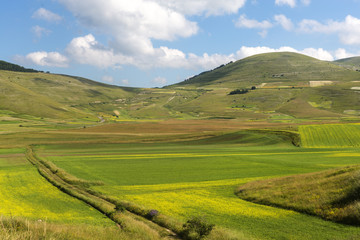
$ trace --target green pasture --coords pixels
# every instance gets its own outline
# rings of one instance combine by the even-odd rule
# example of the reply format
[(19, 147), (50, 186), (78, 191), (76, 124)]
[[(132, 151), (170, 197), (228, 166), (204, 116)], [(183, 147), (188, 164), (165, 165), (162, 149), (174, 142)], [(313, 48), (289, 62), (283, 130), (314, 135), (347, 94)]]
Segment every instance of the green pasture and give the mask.
[(325, 125), (312, 125), (300, 126), (299, 130), (301, 137), (302, 146), (306, 148), (323, 148), (336, 147), (340, 148), (353, 147), (360, 147), (360, 124), (327, 124)]
[(26, 149), (19, 148), (15, 149), (0, 149), (0, 215), (6, 217), (24, 217), (28, 219), (70, 224), (88, 224), (104, 226), (111, 226), (112, 222), (110, 221), (97, 211), (78, 200), (71, 197), (63, 193), (46, 181), (26, 159), (24, 153)]
[(96, 144), (80, 145), (44, 145), (36, 147), (36, 151), (40, 157), (51, 161), (71, 174), (87, 180), (99, 180), (104, 182), (104, 186), (97, 186), (93, 188), (107, 195), (122, 200), (126, 200), (151, 209), (156, 209), (165, 214), (184, 221), (194, 215), (203, 215), (211, 222), (221, 227), (226, 228), (233, 232), (235, 236), (246, 236), (261, 239), (347, 239), (351, 238), (355, 239), (360, 236), (360, 229), (330, 222), (292, 211), (254, 204), (240, 199), (234, 193), (235, 189), (240, 185), (253, 180), (311, 172), (360, 163), (360, 152), (357, 148), (325, 149), (304, 149), (274, 141), (273, 145), (253, 146), (237, 140), (236, 136), (232, 136), (232, 141), (227, 140), (209, 141), (204, 140), (179, 143)]

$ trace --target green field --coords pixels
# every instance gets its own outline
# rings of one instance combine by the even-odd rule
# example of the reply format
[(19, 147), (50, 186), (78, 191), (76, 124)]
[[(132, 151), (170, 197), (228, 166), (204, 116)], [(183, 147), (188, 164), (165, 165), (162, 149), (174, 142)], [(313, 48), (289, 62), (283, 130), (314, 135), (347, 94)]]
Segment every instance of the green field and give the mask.
[[(328, 177), (335, 169), (360, 164), (360, 117), (359, 72), (347, 66), (357, 64), (358, 59), (348, 59), (334, 64), (297, 54), (284, 52), (257, 55), (224, 65), (174, 85), (153, 89), (121, 87), (100, 83), (79, 77), (37, 72), (25, 73), (0, 70), (0, 218), (0, 239), (32, 239), (25, 236), (32, 235), (34, 239), (173, 239), (176, 234), (182, 237), (183, 223), (195, 216), (203, 217), (216, 226), (206, 240), (228, 239), (360, 239), (360, 228), (327, 221), (310, 215), (317, 209), (318, 216), (335, 221), (331, 211), (339, 207), (332, 202), (333, 194), (349, 185), (358, 194), (357, 171), (335, 178), (336, 182), (328, 189)], [(286, 196), (281, 193), (275, 198), (283, 204), (279, 208), (262, 205), (240, 199), (237, 190), (246, 185), (255, 196), (262, 191), (252, 187), (254, 182), (261, 183), (272, 180), (285, 191), (293, 193)], [(311, 210), (301, 211), (303, 201), (313, 202), (309, 182), (324, 196), (325, 210), (311, 204), (305, 207)], [(272, 196), (277, 191), (267, 185), (266, 195)], [(159, 210), (159, 215), (149, 217), (150, 210)], [(289, 202), (300, 202), (300, 207), (289, 206)], [(304, 190), (300, 193), (291, 191), (300, 187)], [(228, 94), (236, 89), (239, 94)], [(18, 234), (19, 238), (9, 238)]]
[(35, 148), (41, 158), (49, 160), (77, 177), (89, 180), (100, 180), (104, 182), (104, 186), (96, 186), (92, 188), (119, 200), (126, 200), (149, 209), (156, 209), (166, 215), (174, 217), (183, 221), (194, 215), (203, 215), (218, 227), (229, 229), (237, 238), (280, 239), (347, 239), (360, 236), (360, 229), (326, 221), (292, 211), (259, 205), (241, 200), (234, 194), (235, 189), (240, 185), (250, 181), (267, 178), (319, 171), (336, 167), (360, 163), (360, 153), (358, 149), (303, 149), (278, 143), (274, 140), (274, 145), (262, 146), (247, 146), (243, 143), (229, 142), (227, 137), (225, 142), (198, 141), (178, 143), (126, 144), (61, 145), (43, 145)]
[(8, 149), (6, 150), (0, 149), (0, 199), (1, 203), (0, 210), (0, 215), (10, 217), (25, 217), (29, 219), (63, 223), (74, 224), (87, 224), (109, 226), (114, 224), (97, 211), (82, 202), (63, 193), (53, 186), (40, 176), (36, 170), (26, 159), (24, 153), (26, 149)]
[(301, 137), (302, 146), (306, 148), (335, 148), (360, 147), (360, 124), (329, 124), (325, 125), (312, 125), (300, 126), (299, 130)]

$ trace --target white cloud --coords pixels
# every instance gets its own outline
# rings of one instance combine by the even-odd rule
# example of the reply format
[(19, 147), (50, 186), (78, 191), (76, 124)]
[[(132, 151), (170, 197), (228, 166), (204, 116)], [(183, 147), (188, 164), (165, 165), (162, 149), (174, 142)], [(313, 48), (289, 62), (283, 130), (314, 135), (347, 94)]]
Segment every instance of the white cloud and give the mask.
[(29, 54), (24, 57), (17, 57), (18, 61), (25, 62), (42, 66), (57, 67), (67, 67), (68, 65), (68, 61), (67, 57), (66, 57), (61, 54), (57, 52), (46, 52), (40, 51), (42, 52), (34, 52)]
[(293, 24), (291, 20), (284, 15), (275, 15), (274, 18), (276, 22), (282, 26), (285, 30), (289, 31), (293, 29)]
[(209, 55), (205, 53), (201, 57), (191, 53), (190, 54), (186, 54), (179, 50), (162, 47), (155, 49), (152, 54), (145, 54), (139, 57), (131, 57), (114, 51), (113, 49), (105, 47), (96, 41), (95, 37), (91, 34), (82, 37), (74, 38), (69, 44), (66, 49), (66, 51), (69, 57), (79, 63), (95, 66), (102, 68), (115, 67), (126, 64), (134, 65), (140, 68), (146, 69), (153, 68), (179, 68), (196, 69), (200, 68), (209, 69), (230, 61), (235, 59), (231, 56), (217, 54)]
[(104, 75), (101, 79), (103, 82), (112, 83), (114, 83), (114, 78), (113, 77), (108, 75)]
[(270, 22), (266, 20), (262, 21), (261, 22), (254, 19), (248, 19), (245, 14), (244, 14), (239, 17), (239, 19), (235, 22), (235, 26), (239, 28), (259, 29), (263, 30), (257, 33), (264, 38), (267, 34), (269, 32), (266, 30), (273, 27), (273, 24)]
[(335, 51), (335, 55), (336, 59), (340, 59), (352, 57), (357, 56), (357, 54), (350, 53), (345, 50), (346, 49), (341, 48)]
[(317, 49), (313, 48), (307, 48), (303, 50), (302, 49), (301, 53), (318, 59), (328, 61), (333, 61), (334, 59), (334, 58), (330, 52), (325, 50), (321, 48)]
[(32, 26), (31, 30), (34, 35), (38, 38), (40, 38), (44, 35), (48, 35), (52, 32), (51, 31), (45, 28), (40, 27), (40, 26), (37, 25), (33, 27)]
[(165, 6), (170, 9), (173, 9), (185, 15), (201, 15), (205, 14), (206, 16), (215, 15), (233, 14), (238, 12), (238, 10), (246, 4), (246, 0), (228, 0), (224, 1), (214, 0), (180, 0), (182, 1), (176, 0), (154, 0), (152, 1), (157, 2), (161, 5)]
[(239, 19), (235, 22), (235, 26), (241, 28), (247, 28), (254, 29), (252, 28), (259, 29), (267, 29), (272, 27), (273, 26), (272, 23), (266, 20), (262, 21), (261, 22), (253, 19), (248, 19), (245, 14), (244, 14), (239, 17)]
[(67, 54), (74, 60), (82, 64), (86, 64), (102, 68), (113, 67), (124, 64), (129, 64), (133, 62), (132, 58), (125, 56), (121, 54), (117, 54), (111, 49), (105, 47), (98, 43), (93, 35), (90, 34), (83, 37), (74, 38), (67, 47), (66, 50)]
[(275, 4), (280, 6), (283, 5), (287, 5), (291, 7), (292, 8), (294, 8), (296, 5), (296, 0), (275, 0)]
[(125, 1), (107, 0), (109, 1), (95, 0), (58, 0), (62, 3), (74, 14), (83, 25), (89, 27), (97, 32), (107, 34), (113, 39), (111, 45), (114, 50), (127, 54), (135, 55), (150, 54), (154, 53), (154, 49), (151, 39), (171, 41), (181, 37), (190, 37), (198, 32), (198, 28), (197, 23), (187, 20), (184, 15), (170, 8), (165, 7), (154, 1), (139, 0)]
[[(104, 68), (126, 64), (130, 64), (142, 68), (162, 67), (181, 68), (194, 68), (211, 66), (221, 58), (227, 59), (227, 56), (213, 55), (195, 56), (192, 54), (186, 54), (177, 49), (173, 49), (163, 46), (155, 48), (152, 41), (157, 40), (172, 41), (179, 38), (187, 38), (198, 33), (199, 28), (196, 22), (189, 20), (187, 16), (199, 15), (203, 16), (231, 14), (236, 13), (245, 4), (246, 0), (228, 0), (224, 1), (212, 0), (139, 0), (125, 1), (109, 0), (105, 1), (99, 0), (57, 0), (70, 10), (80, 23), (99, 34), (103, 34), (109, 37), (109, 46), (102, 45), (95, 40), (94, 33), (82, 37), (74, 38), (65, 50), (71, 58), (82, 64), (89, 64)], [(194, 59), (198, 59), (199, 63), (189, 64), (190, 60), (193, 63)]]
[(297, 50), (291, 47), (284, 46), (277, 49), (262, 46), (256, 47), (249, 47), (243, 46), (236, 54), (237, 58), (240, 59), (250, 56), (263, 53), (278, 52), (293, 52), (302, 54), (306, 55), (322, 60), (332, 61), (334, 58), (331, 53), (321, 48), (317, 49), (312, 48), (308, 48), (301, 50)]
[(153, 83), (161, 85), (165, 85), (167, 83), (167, 79), (162, 77), (157, 77), (151, 81), (153, 82)]
[(34, 18), (51, 22), (60, 22), (62, 19), (62, 17), (57, 14), (54, 13), (44, 8), (41, 8), (34, 12), (35, 13), (31, 16)]
[(324, 24), (319, 22), (315, 20), (307, 19), (302, 20), (299, 24), (299, 31), (306, 33), (315, 33), (334, 34), (338, 34), (340, 41), (345, 44), (350, 45), (356, 45), (360, 44), (360, 19), (357, 18), (350, 15), (348, 15), (344, 21), (339, 21), (329, 20)]

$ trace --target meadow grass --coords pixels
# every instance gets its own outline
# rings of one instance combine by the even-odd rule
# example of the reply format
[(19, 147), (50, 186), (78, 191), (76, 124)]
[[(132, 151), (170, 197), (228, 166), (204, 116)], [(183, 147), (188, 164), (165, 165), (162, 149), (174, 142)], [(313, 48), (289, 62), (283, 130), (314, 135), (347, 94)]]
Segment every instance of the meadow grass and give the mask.
[(318, 216), (329, 220), (360, 226), (360, 201), (359, 197), (360, 181), (360, 165), (345, 167), (307, 174), (257, 181), (250, 182), (237, 188), (237, 195), (243, 199), (258, 203), (290, 209)]
[(308, 148), (328, 148), (333, 147), (337, 148), (356, 147), (360, 147), (360, 124), (326, 124), (324, 125), (310, 125), (300, 126), (299, 129), (301, 140), (302, 146)]
[(0, 212), (1, 216), (25, 217), (29, 219), (38, 220), (38, 219), (45, 220), (52, 222), (72, 223), (77, 224), (81, 223), (86, 224), (96, 224), (102, 226), (110, 226), (114, 224), (101, 214), (92, 208), (81, 202), (59, 191), (39, 175), (35, 168), (26, 160), (24, 153), (24, 149), (19, 148), (17, 149), (0, 149), (0, 203), (1, 201)]
[(100, 180), (104, 182), (104, 186), (95, 186), (91, 188), (120, 201), (127, 201), (142, 206), (146, 209), (155, 209), (166, 215), (185, 221), (195, 215), (205, 216), (210, 222), (221, 228), (233, 230), (234, 236), (245, 236), (266, 239), (346, 239), (359, 236), (360, 229), (321, 220), (321, 219), (290, 211), (255, 204), (239, 199), (234, 193), (235, 189), (241, 184), (255, 180), (295, 174), (313, 172), (351, 164), (359, 163), (360, 157), (357, 149), (303, 149), (284, 144), (261, 146), (249, 146), (228, 142), (222, 143), (214, 141), (199, 140), (199, 142), (165, 143), (104, 144), (74, 145), (47, 145), (39, 146), (36, 150), (40, 157), (51, 161), (71, 174), (86, 180)]

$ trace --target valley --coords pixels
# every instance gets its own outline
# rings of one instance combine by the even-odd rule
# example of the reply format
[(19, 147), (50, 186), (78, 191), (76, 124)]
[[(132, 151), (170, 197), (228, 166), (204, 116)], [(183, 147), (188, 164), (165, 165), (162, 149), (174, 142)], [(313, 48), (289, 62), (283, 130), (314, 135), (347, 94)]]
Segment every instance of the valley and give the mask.
[[(133, 88), (108, 85), (79, 77), (39, 72), (20, 72), (0, 70), (0, 159), (1, 213), (0, 237), (17, 236), (19, 240), (27, 236), (41, 236), (45, 239), (89, 239), (97, 231), (101, 236), (96, 239), (200, 239), (196, 232), (186, 233), (184, 224), (195, 216), (214, 226), (208, 235), (200, 237), (206, 239), (358, 239), (360, 234), (358, 215), (347, 221), (341, 221), (331, 215), (343, 206), (346, 196), (357, 190), (360, 156), (360, 72), (356, 71), (357, 58), (328, 62), (293, 53), (269, 53), (257, 55), (224, 65), (176, 84), (160, 88)], [(335, 179), (332, 187), (314, 184), (337, 172), (342, 176)], [(351, 212), (358, 212), (359, 198), (352, 197)], [(308, 201), (316, 205), (299, 206), (296, 201)], [(332, 201), (340, 201), (338, 205), (331, 205)], [(318, 195), (320, 204), (314, 200)], [(80, 229), (72, 232), (73, 227)]]

